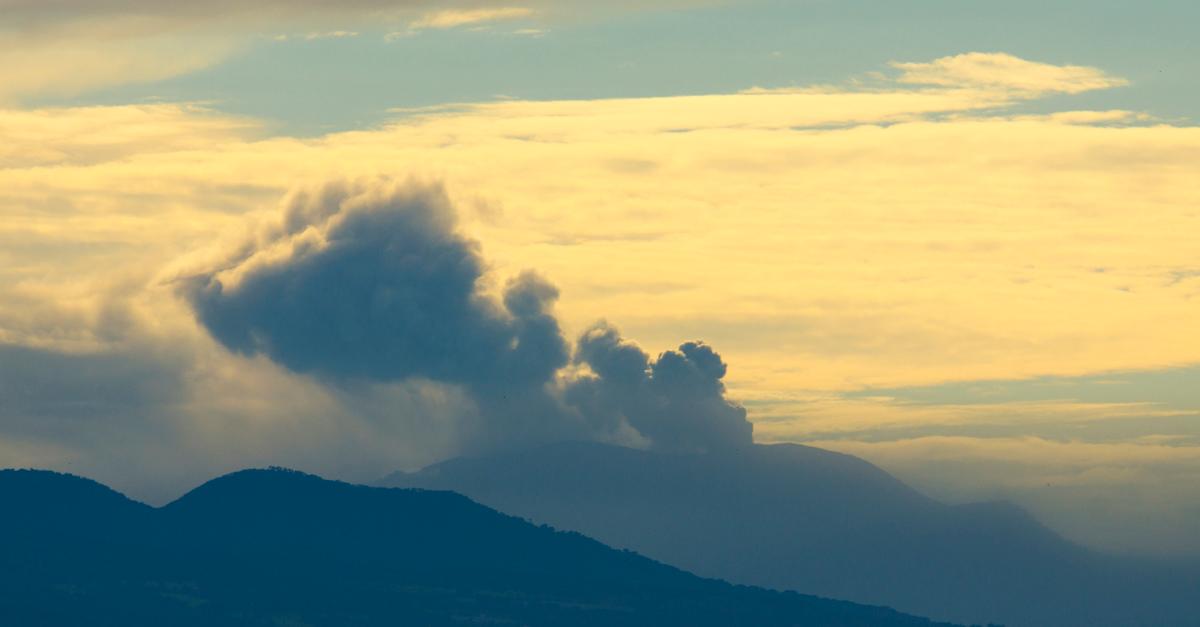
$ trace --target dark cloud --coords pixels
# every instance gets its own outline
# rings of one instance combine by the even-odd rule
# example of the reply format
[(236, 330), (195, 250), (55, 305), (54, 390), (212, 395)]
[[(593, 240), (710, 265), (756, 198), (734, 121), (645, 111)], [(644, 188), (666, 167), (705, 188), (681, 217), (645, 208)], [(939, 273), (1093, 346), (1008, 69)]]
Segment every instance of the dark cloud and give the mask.
[(581, 338), (575, 360), (591, 373), (561, 378), (571, 354), (552, 310), (559, 290), (535, 273), (525, 272), (505, 283), (499, 300), (484, 293), (485, 266), (477, 243), (457, 233), (453, 208), (441, 187), (385, 184), (333, 184), (311, 193), (295, 194), (287, 201), (282, 220), (224, 266), (188, 279), (184, 291), (202, 325), (224, 346), (243, 355), (262, 354), (292, 371), (310, 374), (338, 387), (419, 379), (461, 386), (477, 403), (481, 421), (464, 437), (480, 447), (574, 438), (617, 439), (631, 427), (654, 447), (700, 451), (750, 442), (750, 428), (743, 409), (724, 399), (725, 365), (713, 350), (702, 343), (688, 343), (651, 361), (641, 349), (622, 340), (613, 328), (599, 325)]
[(175, 356), (157, 355), (128, 350), (81, 353), (73, 353), (9, 344), (0, 344), (0, 413), (5, 433), (24, 432), (28, 435), (54, 435), (91, 432), (97, 426), (103, 428), (109, 417), (126, 418), (144, 413), (147, 408), (159, 406), (178, 400), (183, 391), (182, 371), (184, 364)]
[(485, 412), (502, 423), (479, 437), (491, 441), (508, 432), (546, 431), (561, 413), (544, 387), (568, 361), (569, 349), (551, 312), (558, 290), (530, 271), (506, 283), (499, 301), (483, 293), (484, 266), (477, 244), (454, 231), (454, 212), (442, 188), (434, 186), (362, 186), (334, 184), (312, 193), (292, 196), (280, 223), (258, 248), (245, 251), (229, 268), (190, 279), (184, 290), (203, 326), (225, 347), (244, 355), (263, 354), (294, 372), (308, 373), (342, 386), (360, 381), (385, 382), (419, 378), (458, 385), (471, 392)]
[(178, 422), (167, 417), (186, 399), (189, 355), (153, 347), (126, 346), (81, 353), (0, 343), (0, 467), (34, 465), (78, 472), (90, 472), (110, 479), (141, 475), (146, 465), (155, 459), (179, 459), (162, 451), (179, 442)]
[[(506, 382), (540, 380), (566, 363), (566, 349), (553, 318), (546, 313), (558, 292), (534, 275), (524, 275), (508, 285), (501, 305), (481, 294), (479, 282), (485, 269), (476, 244), (453, 232), (453, 211), (440, 188), (397, 188), (383, 196), (334, 186), (295, 201), (285, 215), (282, 241), (271, 242), (288, 250), (282, 257), (267, 259), (276, 250), (258, 251), (240, 264), (236, 283), (213, 273), (192, 281), (188, 294), (200, 320), (223, 345), (242, 354), (262, 353), (292, 370), (333, 378), (358, 378), (382, 381), (419, 377), (474, 386), (500, 378)], [(305, 210), (317, 198), (328, 215)]]
[(458, 391), (420, 380), (381, 384), (366, 383), (344, 389), (292, 374), (270, 362), (243, 359), (213, 348), (211, 339), (176, 335), (158, 338), (144, 337), (83, 352), (0, 343), (0, 467), (39, 467), (79, 473), (105, 481), (156, 503), (178, 496), (180, 490), (217, 474), (250, 466), (289, 465), (357, 481), (367, 481), (394, 470), (428, 464), (464, 452), (461, 433), (472, 427), (471, 404)]
[(586, 332), (578, 342), (576, 361), (587, 365), (596, 376), (580, 378), (567, 388), (568, 401), (595, 421), (611, 423), (624, 420), (658, 448), (691, 451), (715, 450), (746, 445), (752, 443), (752, 425), (747, 421), (745, 409), (727, 400), (722, 379), (726, 372), (726, 366), (718, 354), (705, 344), (697, 342), (684, 343), (678, 350), (666, 351), (653, 360), (637, 346), (622, 339), (616, 329), (602, 322)]

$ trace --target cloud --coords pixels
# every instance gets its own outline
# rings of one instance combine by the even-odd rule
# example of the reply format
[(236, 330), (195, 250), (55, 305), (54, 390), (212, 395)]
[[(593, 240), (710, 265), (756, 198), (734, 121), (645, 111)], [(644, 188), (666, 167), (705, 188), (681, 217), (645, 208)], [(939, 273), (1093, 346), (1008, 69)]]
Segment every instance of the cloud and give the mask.
[(538, 15), (576, 19), (583, 15), (642, 10), (657, 7), (702, 4), (707, 0), (655, 0), (651, 2), (617, 2), (532, 0), (529, 7), (515, 7), (499, 0), (294, 0), (179, 2), (153, 0), (0, 0), (0, 105), (41, 97), (72, 96), (108, 86), (161, 80), (197, 71), (227, 60), (268, 33), (304, 33), (308, 35), (283, 35), (308, 39), (351, 36), (357, 32), (404, 33), (398, 30), (415, 21), (422, 28), (447, 28)]
[[(580, 341), (578, 362), (592, 367), (594, 375), (556, 382), (556, 374), (568, 364), (569, 350), (552, 310), (560, 292), (536, 273), (525, 271), (506, 282), (498, 300), (484, 292), (485, 267), (478, 244), (455, 232), (455, 213), (444, 191), (436, 186), (371, 182), (328, 185), (318, 190), (293, 194), (286, 203), (281, 218), (230, 260), (210, 271), (186, 278), (181, 288), (201, 323), (223, 346), (244, 356), (264, 355), (294, 372), (311, 374), (343, 387), (360, 382), (382, 383), (420, 379), (462, 387), (478, 405), (478, 432), (465, 435), (477, 447), (578, 438), (614, 439), (633, 428), (652, 446), (674, 449), (708, 449), (749, 443), (751, 428), (743, 410), (724, 399), (725, 364), (709, 346), (689, 342), (649, 363), (643, 353), (608, 327), (596, 328)], [(613, 350), (640, 355), (640, 359), (610, 368)]]
[(503, 307), (482, 294), (480, 283), (484, 268), (477, 245), (452, 231), (455, 218), (445, 193), (436, 187), (389, 187), (381, 190), (348, 185), (332, 185), (318, 191), (293, 195), (276, 230), (257, 243), (258, 247), (231, 268), (191, 279), (186, 292), (201, 321), (225, 346), (244, 354), (262, 353), (293, 370), (336, 378), (362, 378), (381, 381), (418, 376), (449, 382), (482, 385), (486, 382), (543, 381), (566, 362), (566, 350), (547, 312), (558, 292), (532, 275), (523, 275), (506, 287)]
[(60, 23), (131, 18), (192, 22), (229, 20), (271, 22), (299, 19), (317, 23), (335, 18), (346, 19), (404, 17), (416, 13), (425, 15), (431, 22), (430, 27), (456, 26), (469, 23), (524, 16), (536, 9), (557, 10), (578, 15), (578, 11), (635, 10), (650, 7), (683, 7), (710, 4), (710, 0), (532, 0), (518, 7), (510, 4), (512, 0), (266, 0), (250, 3), (233, 0), (213, 0), (202, 3), (163, 2), (156, 0), (0, 0), (0, 10), (6, 17), (5, 24), (13, 28), (39, 28)]
[[(419, 0), (267, 0), (263, 2), (247, 3), (230, 0), (218, 0), (202, 3), (159, 2), (152, 0), (0, 0), (0, 8), (13, 28), (36, 28), (70, 22), (122, 19), (134, 17), (149, 20), (171, 20), (194, 23), (206, 21), (238, 20), (271, 21), (321, 18), (387, 14), (391, 12), (419, 10), (429, 7), (430, 2)], [(470, 2), (454, 3), (469, 6)]]
[(112, 426), (111, 420), (141, 416), (150, 407), (165, 404), (178, 399), (183, 387), (181, 371), (188, 361), (180, 355), (154, 355), (145, 351), (129, 350), (73, 354), (18, 345), (0, 344), (0, 414), (4, 419), (4, 432), (26, 437), (54, 435), (58, 440), (85, 441)]
[(1125, 86), (1129, 83), (1124, 79), (1112, 76), (1097, 68), (1077, 65), (1055, 65), (1031, 61), (1003, 53), (970, 52), (953, 56), (942, 57), (929, 62), (891, 62), (892, 67), (903, 71), (896, 81), (906, 84), (985, 89), (992, 89), (1020, 94), (1029, 97), (1053, 93), (1074, 94), (1089, 91)]
[(0, 344), (0, 466), (53, 468), (93, 476), (158, 504), (177, 496), (179, 491), (217, 474), (251, 466), (282, 464), (365, 482), (399, 468), (414, 468), (463, 452), (461, 430), (470, 428), (470, 401), (446, 386), (420, 381), (340, 389), (288, 372), (265, 359), (245, 359), (219, 349), (200, 333), (184, 333), (161, 336), (145, 333), (127, 345), (77, 352)]
[(587, 365), (595, 376), (581, 378), (571, 383), (566, 398), (585, 414), (612, 423), (626, 422), (659, 448), (688, 451), (709, 451), (752, 444), (752, 426), (746, 419), (746, 410), (726, 399), (722, 379), (726, 373), (726, 365), (709, 346), (698, 342), (685, 342), (678, 349), (662, 353), (653, 361), (636, 345), (622, 339), (618, 331), (610, 325), (599, 324), (586, 331), (578, 343), (576, 362)]
[(258, 133), (261, 127), (260, 122), (225, 115), (198, 104), (172, 103), (121, 106), (41, 109), (29, 110), (0, 108), (0, 168), (34, 168), (51, 165), (80, 167), (113, 161), (129, 154), (130, 150), (169, 153), (186, 150), (205, 150), (222, 143), (242, 141)]
[[(472, 30), (485, 30), (492, 23), (517, 20), (534, 17), (538, 12), (528, 7), (499, 7), (495, 8), (451, 9), (427, 13), (415, 20), (409, 22), (405, 30), (391, 32), (385, 35), (387, 42), (415, 35), (426, 30), (444, 30), (468, 27)], [(545, 32), (540, 29), (525, 28), (514, 32), (513, 34), (539, 36)]]
[[(189, 394), (187, 378), (194, 365), (189, 347), (136, 342), (117, 347), (72, 352), (0, 342), (0, 466), (47, 467), (117, 479), (125, 485), (143, 487), (161, 483), (175, 483), (164, 480), (194, 463), (178, 450), (180, 423), (174, 418)], [(181, 468), (172, 469), (165, 461), (176, 458)], [(157, 478), (144, 475), (146, 468), (153, 468)]]
[(1195, 411), (1171, 408), (1156, 402), (1085, 402), (1068, 399), (1015, 402), (971, 403), (942, 402), (925, 404), (904, 402), (890, 397), (859, 398), (811, 393), (807, 399), (801, 393), (793, 397), (761, 401), (755, 404), (755, 417), (761, 421), (757, 432), (763, 441), (789, 441), (834, 438), (848, 438), (929, 432), (994, 431), (1005, 433), (1028, 433), (1032, 431), (1063, 430), (1104, 432), (1105, 425), (1131, 421), (1167, 420), (1193, 416)]
[(169, 33), (133, 24), (66, 24), (48, 33), (37, 31), (6, 33), (0, 29), (0, 106), (28, 97), (72, 96), (102, 87), (141, 82), (153, 82), (202, 69), (230, 56), (238, 49), (238, 43), (232, 38), (222, 34)]
[(287, 41), (293, 39), (301, 39), (305, 41), (313, 41), (327, 39), (339, 39), (359, 37), (360, 33), (356, 31), (338, 30), (333, 31), (314, 31), (302, 34), (293, 35), (285, 34), (280, 34), (273, 37), (273, 41)]
[(464, 26), (472, 26), (501, 21), (507, 21), (531, 17), (536, 14), (534, 10), (526, 7), (499, 7), (489, 8), (458, 10), (446, 10), (429, 13), (410, 23), (410, 28), (415, 30), (456, 28)]

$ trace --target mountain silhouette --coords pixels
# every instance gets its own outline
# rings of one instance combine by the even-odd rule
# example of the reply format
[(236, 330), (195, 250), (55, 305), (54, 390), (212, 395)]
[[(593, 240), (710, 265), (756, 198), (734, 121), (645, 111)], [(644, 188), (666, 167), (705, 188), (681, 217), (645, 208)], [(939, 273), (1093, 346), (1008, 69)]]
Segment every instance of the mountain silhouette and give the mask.
[(1200, 625), (1200, 568), (1194, 563), (1100, 555), (1063, 539), (1011, 504), (992, 503), (952, 506), (927, 498), (878, 468), (855, 457), (799, 445), (755, 445), (741, 450), (704, 454), (664, 454), (593, 443), (566, 443), (489, 457), (450, 460), (411, 474), (397, 473), (383, 480), (382, 485), (452, 489), (504, 512), (581, 533), (707, 577), (881, 605), (943, 620), (1002, 623), (1013, 626)]
[(496, 512), (453, 492), (359, 487), (288, 470), (246, 470), (210, 481), (163, 508), (148, 508), (88, 479), (42, 471), (0, 471), (0, 624), (23, 626), (365, 626), (369, 625), (688, 626), (930, 626), (932, 622), (882, 608), (729, 584), (695, 576), (627, 551), (614, 550), (577, 533), (557, 531)]

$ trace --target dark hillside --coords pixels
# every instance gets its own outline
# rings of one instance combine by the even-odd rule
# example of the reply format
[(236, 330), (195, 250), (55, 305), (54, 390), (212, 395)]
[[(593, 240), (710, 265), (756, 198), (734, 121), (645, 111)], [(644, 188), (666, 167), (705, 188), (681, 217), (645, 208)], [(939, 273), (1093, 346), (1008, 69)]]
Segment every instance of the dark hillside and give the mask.
[(703, 579), (626, 551), (617, 551), (576, 533), (559, 532), (504, 515), (450, 492), (375, 488), (345, 484), (285, 470), (239, 472), (213, 480), (163, 508), (152, 510), (97, 484), (74, 477), (43, 472), (0, 472), (0, 501), (6, 505), (0, 524), (0, 624), (29, 626), (260, 626), (473, 625), (480, 624), (550, 626), (574, 625), (921, 626), (933, 623), (882, 608), (739, 586)]

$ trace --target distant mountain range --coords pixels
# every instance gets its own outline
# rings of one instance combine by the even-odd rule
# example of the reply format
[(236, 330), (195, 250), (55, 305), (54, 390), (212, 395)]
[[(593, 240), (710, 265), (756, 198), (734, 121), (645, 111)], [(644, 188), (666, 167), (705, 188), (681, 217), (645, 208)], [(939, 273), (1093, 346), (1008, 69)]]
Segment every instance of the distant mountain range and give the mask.
[(629, 549), (706, 577), (886, 606), (943, 620), (1002, 623), (1015, 627), (1200, 625), (1200, 563), (1126, 558), (1098, 554), (1062, 539), (1015, 506), (1002, 503), (951, 506), (927, 498), (864, 460), (815, 448), (793, 445), (760, 445), (719, 454), (663, 454), (591, 443), (569, 443), (490, 457), (447, 461), (412, 474), (396, 473), (381, 485), (451, 489), (503, 512), (586, 534), (613, 546)]
[[(448, 625), (768, 627), (775, 626), (928, 626), (934, 623), (882, 608), (729, 584), (700, 578), (627, 551), (614, 550), (576, 533), (560, 532), (507, 516), (449, 492), (358, 487), (288, 470), (243, 471), (213, 480), (163, 508), (150, 508), (87, 479), (42, 471), (0, 471), (0, 624), (24, 627), (354, 626), (399, 625), (430, 627)], [(691, 523), (679, 530), (678, 547), (703, 537)], [(533, 489), (549, 495), (569, 484), (543, 478)], [(626, 451), (584, 448), (583, 453), (624, 456)], [(574, 449), (545, 450), (543, 462)], [(523, 476), (531, 467), (512, 470), (511, 478)], [(754, 529), (731, 529), (742, 539)], [(608, 504), (617, 507), (624, 499), (615, 494)]]

